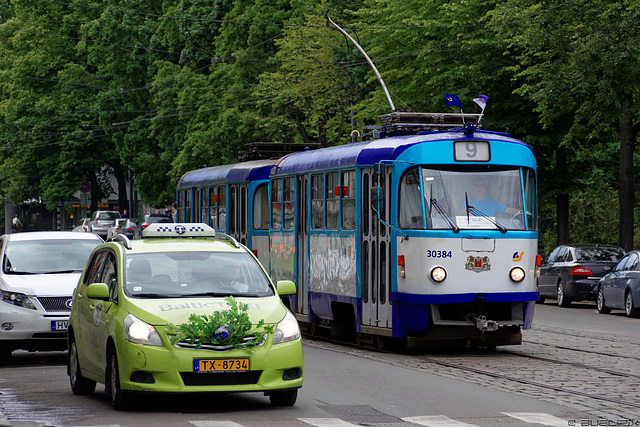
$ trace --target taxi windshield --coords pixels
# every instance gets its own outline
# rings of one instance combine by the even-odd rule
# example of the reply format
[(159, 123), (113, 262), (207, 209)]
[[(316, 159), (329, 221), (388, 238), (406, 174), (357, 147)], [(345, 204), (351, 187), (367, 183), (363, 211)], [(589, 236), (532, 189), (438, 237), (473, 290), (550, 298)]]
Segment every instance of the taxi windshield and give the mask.
[(222, 297), (227, 296), (258, 297), (271, 296), (275, 294), (264, 271), (252, 256), (246, 253), (210, 252), (182, 252), (143, 253), (128, 255), (125, 264), (125, 293), (131, 297), (147, 298), (206, 297)]

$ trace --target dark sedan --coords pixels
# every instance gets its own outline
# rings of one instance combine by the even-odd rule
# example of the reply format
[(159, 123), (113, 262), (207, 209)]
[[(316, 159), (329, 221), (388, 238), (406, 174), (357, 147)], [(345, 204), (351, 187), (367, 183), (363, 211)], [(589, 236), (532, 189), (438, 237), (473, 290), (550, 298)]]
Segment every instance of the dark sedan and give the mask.
[(609, 314), (612, 308), (624, 309), (627, 317), (636, 318), (640, 317), (640, 253), (637, 251), (630, 251), (617, 263), (612, 272), (604, 276), (599, 282), (597, 288), (597, 306), (599, 313)]
[(538, 289), (540, 293), (540, 303), (547, 298), (557, 299), (557, 304), (562, 307), (568, 307), (572, 301), (581, 300), (596, 300), (595, 288), (599, 280), (614, 269), (613, 268), (624, 255), (624, 251), (621, 247), (596, 244), (570, 244), (556, 247), (540, 268), (538, 280)]

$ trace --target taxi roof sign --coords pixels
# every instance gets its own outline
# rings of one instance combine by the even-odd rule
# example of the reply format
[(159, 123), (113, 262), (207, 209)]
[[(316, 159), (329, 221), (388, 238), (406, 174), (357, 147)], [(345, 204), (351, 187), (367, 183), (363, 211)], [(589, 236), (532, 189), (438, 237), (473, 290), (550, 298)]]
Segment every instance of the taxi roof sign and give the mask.
[(205, 223), (152, 223), (142, 231), (142, 238), (158, 238), (181, 237), (215, 237), (216, 233), (214, 229)]

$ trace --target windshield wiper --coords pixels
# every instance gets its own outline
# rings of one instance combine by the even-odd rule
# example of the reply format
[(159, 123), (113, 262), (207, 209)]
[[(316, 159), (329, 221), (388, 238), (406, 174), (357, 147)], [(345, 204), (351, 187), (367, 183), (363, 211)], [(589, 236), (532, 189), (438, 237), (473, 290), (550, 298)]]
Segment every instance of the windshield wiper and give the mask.
[(185, 294), (180, 295), (183, 297), (199, 297), (203, 296), (216, 297), (223, 297), (235, 295), (234, 293), (228, 292), (221, 293), (219, 292), (201, 292), (203, 293)]
[(174, 294), (170, 295), (166, 294), (150, 293), (141, 293), (139, 294), (132, 294), (133, 297), (144, 298), (175, 298), (183, 296), (181, 295)]
[(500, 224), (494, 219), (473, 206), (468, 204), (468, 199), (466, 191), (465, 194), (465, 199), (468, 224), (469, 222), (469, 215), (472, 214), (475, 216), (479, 216), (484, 218), (494, 225), (503, 233), (506, 233), (507, 228)]
[(65, 274), (77, 272), (81, 272), (83, 270), (71, 269), (69, 270), (52, 271), (42, 272), (37, 274)]
[(438, 212), (446, 221), (455, 233), (459, 233), (460, 229), (442, 207), (436, 199), (432, 198), (430, 200), (431, 204), (435, 207)]

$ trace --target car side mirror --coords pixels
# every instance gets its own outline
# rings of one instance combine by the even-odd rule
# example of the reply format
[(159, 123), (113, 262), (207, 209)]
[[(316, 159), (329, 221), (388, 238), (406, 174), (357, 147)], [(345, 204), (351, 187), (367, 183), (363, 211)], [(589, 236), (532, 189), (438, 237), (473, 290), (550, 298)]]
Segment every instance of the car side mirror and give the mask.
[(281, 296), (294, 295), (296, 292), (296, 286), (294, 282), (290, 280), (281, 280), (276, 283), (276, 289), (280, 297)]
[(87, 291), (87, 297), (92, 299), (107, 300), (109, 299), (110, 294), (108, 285), (104, 283), (93, 283), (88, 286)]

